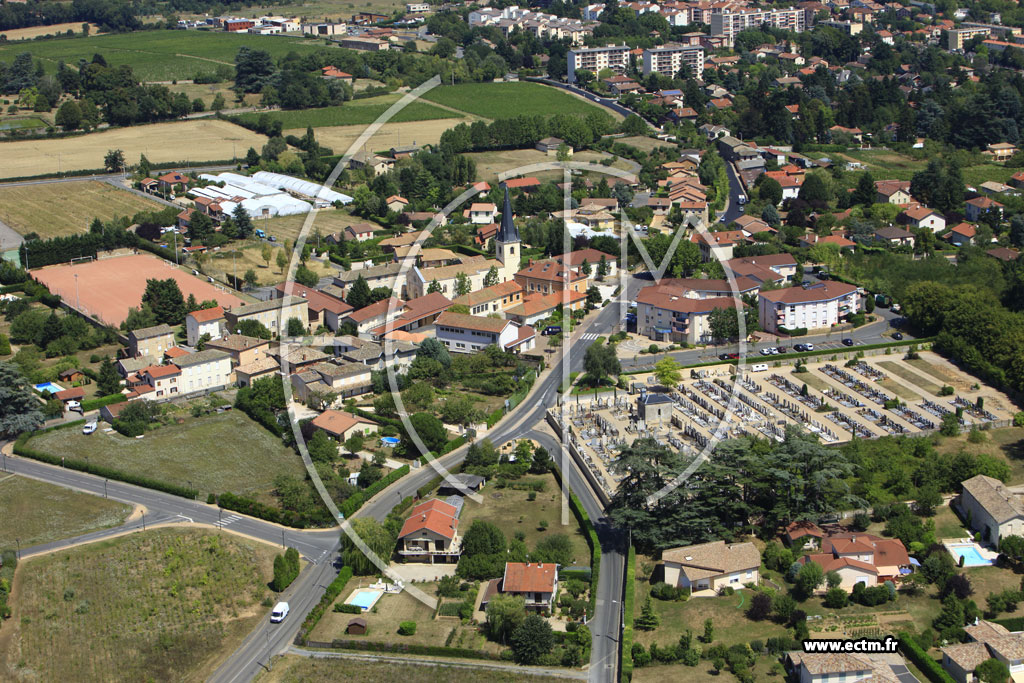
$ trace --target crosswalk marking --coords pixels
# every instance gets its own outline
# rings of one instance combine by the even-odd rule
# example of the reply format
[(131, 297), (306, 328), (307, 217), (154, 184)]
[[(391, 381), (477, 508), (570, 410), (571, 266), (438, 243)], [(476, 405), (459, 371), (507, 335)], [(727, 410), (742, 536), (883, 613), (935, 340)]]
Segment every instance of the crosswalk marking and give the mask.
[(222, 528), (227, 526), (242, 519), (242, 517), (235, 515), (230, 515), (220, 520), (213, 523), (213, 525)]
[(580, 340), (592, 341), (597, 339), (599, 335), (595, 333), (586, 333), (581, 336)]

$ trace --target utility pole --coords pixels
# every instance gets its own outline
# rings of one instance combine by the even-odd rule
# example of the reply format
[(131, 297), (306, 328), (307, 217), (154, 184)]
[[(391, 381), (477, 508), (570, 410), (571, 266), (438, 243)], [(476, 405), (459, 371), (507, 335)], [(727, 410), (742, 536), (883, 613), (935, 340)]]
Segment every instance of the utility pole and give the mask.
[(76, 289), (76, 309), (81, 310), (80, 304), (79, 293), (79, 273), (74, 274)]
[(107, 485), (108, 481), (106, 478), (104, 481), (104, 498), (106, 498), (108, 497), (107, 490)]

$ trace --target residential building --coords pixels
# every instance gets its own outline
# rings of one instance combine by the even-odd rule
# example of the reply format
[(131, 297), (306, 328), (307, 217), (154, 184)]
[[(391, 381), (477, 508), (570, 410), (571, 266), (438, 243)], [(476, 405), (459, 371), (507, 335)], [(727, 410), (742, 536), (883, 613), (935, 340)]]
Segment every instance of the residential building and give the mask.
[(957, 683), (970, 683), (977, 679), (974, 674), (975, 669), (983, 662), (993, 658), (1005, 664), (1011, 673), (1011, 680), (1018, 680), (1024, 670), (1024, 634), (1010, 631), (1001, 625), (991, 621), (980, 621), (979, 623), (964, 627), (971, 641), (961, 644), (949, 645), (940, 649), (943, 654), (942, 666)]
[(736, 309), (736, 298), (729, 296), (699, 298), (690, 290), (671, 283), (643, 287), (637, 294), (637, 333), (655, 341), (666, 341), (693, 344), (711, 341), (710, 314), (716, 309)]
[(556, 156), (559, 150), (566, 144), (567, 155), (571, 156), (573, 152), (572, 147), (567, 145), (563, 139), (555, 137), (546, 137), (537, 142), (535, 149), (544, 152), (548, 156)]
[(497, 212), (497, 206), (489, 202), (483, 203), (472, 203), (469, 210), (469, 218), (471, 223), (476, 224), (486, 224), (493, 223)]
[(836, 281), (823, 281), (805, 287), (799, 286), (759, 292), (759, 322), (762, 329), (771, 333), (778, 333), (782, 327), (788, 330), (827, 328), (838, 323), (849, 314), (858, 312), (860, 297), (856, 286)]
[(965, 215), (968, 221), (973, 222), (979, 221), (982, 216), (988, 213), (993, 212), (997, 213), (1001, 219), (1003, 213), (1004, 205), (987, 197), (977, 197), (965, 201)]
[(405, 297), (413, 299), (425, 296), (435, 281), (440, 293), (450, 298), (456, 297), (461, 276), (468, 278), (469, 291), (474, 291), (483, 287), (483, 280), (492, 266), (500, 271), (500, 262), (487, 259), (480, 255), (460, 257), (460, 264), (430, 268), (411, 267), (406, 271)]
[(128, 352), (132, 357), (147, 356), (158, 359), (163, 357), (166, 350), (176, 345), (172, 328), (164, 323), (151, 327), (132, 330), (128, 335)]
[(761, 284), (771, 282), (780, 284), (785, 282), (792, 281), (796, 274), (797, 262), (791, 254), (785, 253), (776, 254), (733, 258), (723, 263), (724, 268), (739, 277), (747, 278)]
[(802, 683), (896, 683), (911, 675), (906, 673), (905, 660), (897, 654), (889, 653), (884, 654), (810, 653), (796, 651), (787, 653), (786, 664), (787, 668), (792, 674), (792, 680)]
[(212, 340), (205, 345), (205, 349), (216, 349), (229, 354), (233, 365), (248, 365), (266, 358), (270, 344), (269, 340), (237, 334), (228, 334), (218, 339)]
[(1010, 143), (1003, 142), (999, 143), (992, 143), (987, 145), (986, 150), (981, 153), (990, 157), (993, 161), (1000, 162), (1006, 161), (1016, 153), (1017, 149), (1015, 145)]
[(714, 259), (722, 262), (732, 259), (735, 245), (746, 240), (741, 230), (726, 230), (709, 233), (699, 232), (693, 235), (692, 240), (697, 243), (701, 253), (702, 261), (708, 262)]
[(557, 575), (558, 565), (554, 563), (521, 563), (511, 562), (506, 564), (500, 587), (500, 593), (522, 596), (525, 600), (525, 605), (527, 610), (550, 612), (553, 607), (553, 599), (558, 587), (558, 580)]
[(371, 368), (363, 363), (351, 362), (340, 363), (328, 362), (320, 362), (310, 366), (306, 372), (315, 372), (320, 376), (319, 381), (325, 385), (330, 393), (337, 394), (339, 400), (367, 394), (372, 392), (372, 379)]
[(149, 366), (157, 364), (157, 359), (149, 355), (143, 355), (119, 359), (116, 361), (115, 366), (120, 376), (124, 379), (136, 374), (141, 370)]
[(813, 562), (821, 566), (825, 573), (836, 572), (840, 578), (840, 586), (849, 592), (859, 582), (869, 587), (881, 584), (888, 580), (895, 580), (911, 572), (911, 563), (905, 547), (898, 539), (885, 539), (870, 534), (846, 532), (822, 536), (820, 540), (820, 552), (806, 554), (800, 561), (804, 563)]
[(630, 48), (626, 45), (583, 48), (573, 48), (567, 52), (567, 78), (569, 83), (576, 83), (576, 71), (586, 70), (596, 76), (601, 70), (610, 69), (620, 74), (624, 72), (629, 65)]
[(259, 360), (247, 364), (235, 366), (233, 372), (235, 379), (235, 383), (240, 387), (250, 386), (255, 381), (262, 378), (275, 376), (280, 373), (280, 365), (278, 361), (270, 357), (264, 357)]
[(876, 194), (875, 203), (889, 203), (897, 205), (911, 204), (912, 200), (910, 193), (910, 182), (897, 180), (881, 180), (875, 182)]
[(353, 283), (361, 276), (371, 288), (385, 287), (397, 293), (398, 280), (402, 267), (402, 263), (392, 262), (383, 264), (374, 266), (358, 267), (353, 266), (351, 270), (342, 272), (334, 276), (334, 284), (346, 290)]
[(652, 71), (675, 79), (684, 66), (688, 67), (689, 78), (699, 79), (703, 77), (705, 50), (701, 47), (695, 46), (674, 44), (645, 49), (642, 58), (642, 74), (647, 77)]
[(586, 292), (571, 291), (569, 292), (555, 292), (548, 294), (533, 293), (526, 296), (520, 304), (507, 308), (504, 313), (506, 318), (519, 324), (532, 326), (554, 314), (557, 309), (564, 308), (571, 310), (579, 310), (584, 308), (587, 297)]
[(218, 306), (211, 308), (190, 312), (185, 317), (187, 345), (195, 347), (201, 337), (208, 334), (211, 339), (218, 339), (223, 335), (226, 329), (226, 320), (222, 306)]
[(385, 335), (385, 339), (391, 336), (392, 340), (389, 346), (381, 343), (366, 340), (351, 336), (340, 336), (335, 339), (335, 352), (338, 357), (346, 361), (362, 364), (372, 370), (384, 371), (387, 366), (394, 367), (397, 372), (403, 372), (407, 370), (416, 356), (418, 344), (392, 338), (401, 331), (396, 331)]
[(508, 309), (517, 305), (523, 301), (523, 288), (514, 280), (510, 280), (463, 295), (454, 299), (451, 303), (467, 306), (471, 315), (484, 316), (494, 313), (501, 314)]
[(341, 319), (341, 324), (351, 323), (355, 326), (357, 335), (365, 335), (372, 329), (389, 322), (399, 317), (404, 309), (404, 305), (402, 301), (393, 297), (388, 297), (360, 309), (351, 311)]
[(338, 329), (341, 319), (354, 310), (352, 306), (342, 300), (296, 282), (288, 282), (277, 285), (273, 291), (273, 295), (280, 300), (286, 296), (297, 296), (306, 300), (309, 327), (315, 328), (322, 324), (335, 333)]
[(308, 329), (308, 304), (305, 298), (295, 296), (288, 297), (239, 306), (226, 311), (225, 315), (229, 329), (237, 330), (240, 322), (250, 320), (258, 322), (268, 329), (275, 337), (286, 333), (286, 327), (289, 319), (294, 318), (300, 320), (304, 328)]
[[(557, 263), (568, 266), (578, 273), (584, 273), (592, 282), (598, 278), (598, 270), (602, 260), (605, 264), (606, 272), (604, 277), (609, 279), (617, 277), (618, 272), (617, 265), (618, 257), (592, 248), (586, 248), (558, 256), (553, 258)], [(588, 267), (589, 273), (584, 272), (584, 263)]]
[(454, 313), (447, 311), (439, 316), (435, 323), (435, 335), (451, 351), (459, 353), (473, 353), (493, 344), (506, 351), (519, 352), (532, 349), (535, 344), (535, 330), (529, 326), (523, 326), (508, 320)]
[(804, 10), (797, 8), (771, 9), (741, 8), (736, 10), (726, 6), (719, 12), (711, 14), (710, 21), (710, 35), (722, 37), (727, 47), (732, 47), (735, 36), (742, 31), (750, 29), (757, 30), (763, 25), (795, 32), (804, 32), (806, 25)]
[(689, 589), (694, 593), (705, 590), (717, 592), (726, 587), (739, 588), (747, 584), (759, 584), (760, 552), (752, 542), (728, 544), (721, 540), (713, 542), (663, 550), (664, 581), (672, 586)]
[(915, 242), (914, 235), (908, 231), (896, 226), (885, 226), (875, 230), (874, 236), (876, 240), (885, 242), (892, 246), (900, 246), (913, 247)]
[(970, 245), (974, 243), (974, 239), (977, 233), (976, 227), (969, 223), (961, 222), (951, 228), (946, 237), (950, 243), (956, 246)]
[(347, 34), (347, 24), (343, 23), (323, 22), (317, 23), (305, 23), (301, 24), (301, 30), (303, 34), (327, 37)]
[(516, 273), (514, 277), (523, 289), (524, 296), (537, 292), (544, 294), (555, 292), (570, 291), (585, 292), (588, 285), (588, 276), (554, 260), (550, 259), (530, 264), (525, 268)]
[(174, 364), (182, 370), (179, 382), (180, 391), (184, 394), (191, 394), (196, 392), (218, 390), (231, 385), (231, 356), (227, 353), (218, 349), (203, 349), (205, 350), (178, 357), (174, 360)]
[(946, 225), (945, 218), (936, 211), (927, 207), (919, 206), (915, 206), (904, 211), (900, 218), (906, 223), (916, 228), (927, 228), (936, 233), (940, 232), (945, 229)]
[[(130, 377), (127, 383), (130, 388), (134, 390), (137, 395), (147, 400), (168, 399), (179, 395), (181, 371), (177, 366), (171, 364), (159, 366), (150, 366), (139, 371), (137, 377), (139, 381), (134, 381)], [(129, 392), (129, 398), (133, 397)]]
[(439, 292), (432, 292), (420, 297), (404, 302), (402, 309), (396, 318), (379, 326), (367, 330), (367, 335), (377, 342), (387, 334), (397, 330), (409, 332), (431, 325), (441, 313), (452, 305), (452, 301)]
[(326, 410), (311, 421), (311, 426), (316, 429), (321, 429), (338, 442), (343, 443), (354, 435), (369, 436), (378, 432), (379, 425), (375, 422), (366, 418), (346, 412), (335, 410)]
[(462, 507), (439, 499), (432, 499), (416, 505), (406, 519), (398, 536), (398, 553), (404, 561), (440, 564), (457, 562), (461, 553), (461, 540), (458, 533), (459, 513)]
[(977, 475), (961, 483), (962, 491), (956, 500), (963, 516), (967, 519), (971, 529), (981, 533), (982, 541), (996, 546), (1002, 538), (1011, 535), (1024, 535), (1024, 502), (1019, 494), (1013, 492), (999, 480), (985, 475)]

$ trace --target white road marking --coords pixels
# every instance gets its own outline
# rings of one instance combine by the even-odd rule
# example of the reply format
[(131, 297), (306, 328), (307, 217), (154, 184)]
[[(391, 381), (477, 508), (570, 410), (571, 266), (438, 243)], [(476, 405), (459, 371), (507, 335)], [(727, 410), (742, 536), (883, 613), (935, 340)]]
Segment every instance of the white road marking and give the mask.
[(243, 518), (237, 515), (230, 515), (212, 524), (214, 525), (223, 528), (235, 522), (242, 520)]

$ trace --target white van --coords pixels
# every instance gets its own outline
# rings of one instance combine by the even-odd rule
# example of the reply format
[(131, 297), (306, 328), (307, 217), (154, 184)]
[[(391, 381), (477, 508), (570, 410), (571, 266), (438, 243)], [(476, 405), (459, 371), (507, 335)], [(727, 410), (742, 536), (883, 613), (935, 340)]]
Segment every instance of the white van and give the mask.
[(96, 420), (92, 420), (87, 423), (83, 426), (82, 433), (86, 435), (91, 434), (95, 432), (98, 426), (98, 422)]
[(752, 372), (763, 372), (768, 370), (768, 364), (762, 363), (754, 364), (750, 367)]
[(286, 602), (279, 602), (273, 609), (270, 619), (271, 623), (280, 623), (286, 618), (289, 612), (289, 604)]

